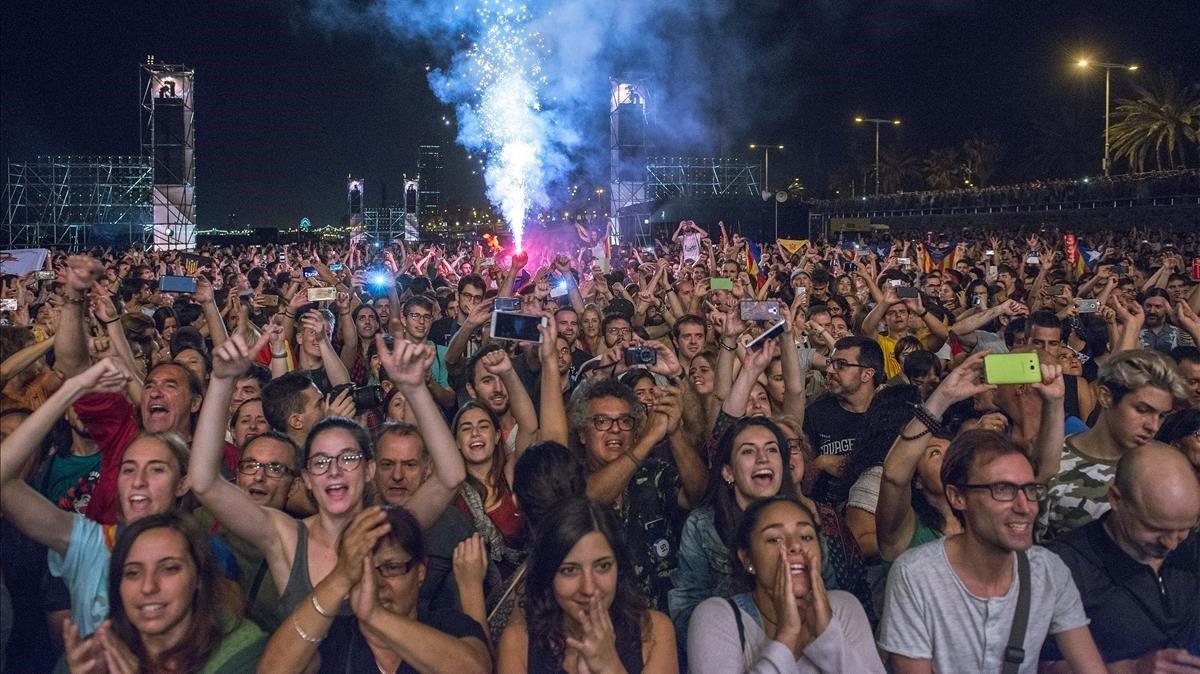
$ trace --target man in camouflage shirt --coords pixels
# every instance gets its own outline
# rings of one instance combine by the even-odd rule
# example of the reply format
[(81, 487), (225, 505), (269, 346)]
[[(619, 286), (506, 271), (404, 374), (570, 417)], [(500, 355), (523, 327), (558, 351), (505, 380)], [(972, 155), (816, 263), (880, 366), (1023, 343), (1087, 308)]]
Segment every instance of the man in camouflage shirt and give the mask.
[(1117, 353), (1101, 367), (1098, 380), (1097, 403), (1100, 409), (1099, 418), (1090, 430), (1067, 437), (1056, 475), (1049, 480), (1047, 494), (1041, 505), (1038, 521), (1040, 540), (1049, 540), (1097, 519), (1110, 508), (1105, 495), (1115, 475), (1117, 463), (1123, 454), (1152, 440), (1166, 415), (1170, 413), (1176, 400), (1186, 398), (1184, 383), (1168, 357), (1150, 350), (1131, 350)]

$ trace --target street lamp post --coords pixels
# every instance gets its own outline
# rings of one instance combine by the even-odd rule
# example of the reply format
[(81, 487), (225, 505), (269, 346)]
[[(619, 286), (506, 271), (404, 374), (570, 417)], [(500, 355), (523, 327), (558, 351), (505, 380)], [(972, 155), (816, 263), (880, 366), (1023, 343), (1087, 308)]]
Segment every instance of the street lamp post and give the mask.
[(885, 124), (898, 125), (902, 122), (898, 119), (865, 118), (860, 116), (853, 119), (857, 123), (873, 123), (875, 127), (875, 159), (874, 163), (875, 185), (875, 195), (878, 196), (880, 192), (880, 125)]
[(1104, 120), (1105, 125), (1104, 136), (1104, 151), (1102, 159), (1102, 170), (1105, 177), (1110, 175), (1110, 135), (1109, 131), (1110, 123), (1110, 107), (1111, 73), (1112, 69), (1119, 69), (1131, 71), (1137, 71), (1139, 66), (1135, 64), (1122, 64), (1098, 62), (1092, 62), (1085, 58), (1077, 60), (1077, 66), (1084, 68), (1091, 66), (1103, 68), (1105, 72), (1105, 97)]
[(761, 148), (764, 152), (764, 177), (763, 192), (770, 190), (769, 179), (769, 153), (770, 149), (784, 150), (784, 145), (755, 144), (750, 144), (749, 148), (753, 150)]

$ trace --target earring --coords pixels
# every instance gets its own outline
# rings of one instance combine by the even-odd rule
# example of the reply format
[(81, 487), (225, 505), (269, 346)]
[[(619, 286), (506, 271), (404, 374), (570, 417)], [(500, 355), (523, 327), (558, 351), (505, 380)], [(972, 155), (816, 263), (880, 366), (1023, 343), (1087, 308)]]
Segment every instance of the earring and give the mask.
[(747, 568), (748, 573), (752, 574), (751, 575), (755, 574), (755, 569), (753, 565), (749, 565)]

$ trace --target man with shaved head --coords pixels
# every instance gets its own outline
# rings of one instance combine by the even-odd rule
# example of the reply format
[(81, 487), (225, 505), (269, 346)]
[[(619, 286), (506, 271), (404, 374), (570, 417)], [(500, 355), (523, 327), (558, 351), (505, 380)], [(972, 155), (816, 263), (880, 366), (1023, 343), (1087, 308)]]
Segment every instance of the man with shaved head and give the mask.
[[(1047, 546), (1063, 558), (1080, 590), (1094, 639), (1110, 671), (1163, 672), (1200, 672), (1200, 543), (1196, 528), (1200, 518), (1200, 483), (1186, 458), (1176, 448), (1153, 441), (1124, 454), (1118, 462), (1115, 478), (1106, 495), (1111, 510), (1098, 519), (1057, 539)], [(1063, 660), (1050, 640), (1041, 653), (1043, 661)]]

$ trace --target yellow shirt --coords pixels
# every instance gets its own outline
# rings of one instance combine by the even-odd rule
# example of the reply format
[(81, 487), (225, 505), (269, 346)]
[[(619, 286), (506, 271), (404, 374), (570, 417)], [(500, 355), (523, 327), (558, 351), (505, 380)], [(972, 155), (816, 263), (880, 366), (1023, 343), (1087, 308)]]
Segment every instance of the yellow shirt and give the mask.
[(890, 379), (901, 373), (902, 369), (899, 361), (895, 358), (894, 353), (895, 347), (898, 340), (885, 335), (880, 334), (875, 337), (883, 352), (884, 360), (884, 366), (886, 377)]

